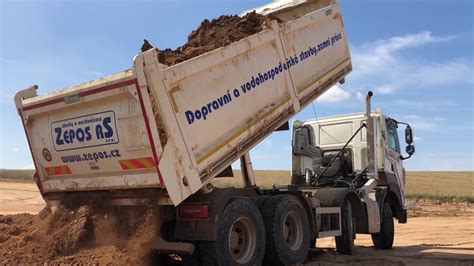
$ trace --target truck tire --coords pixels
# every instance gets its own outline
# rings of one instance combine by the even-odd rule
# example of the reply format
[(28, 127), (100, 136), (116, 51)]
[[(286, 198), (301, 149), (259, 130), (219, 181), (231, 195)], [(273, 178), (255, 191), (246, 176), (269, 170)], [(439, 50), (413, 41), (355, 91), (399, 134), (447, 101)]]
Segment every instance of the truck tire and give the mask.
[(393, 245), (394, 237), (394, 227), (393, 216), (391, 208), (389, 204), (384, 203), (382, 211), (380, 229), (380, 233), (371, 234), (373, 243), (374, 244), (374, 248), (379, 249), (391, 249)]
[(260, 211), (261, 213), (263, 209), (263, 207), (266, 202), (271, 196), (255, 196), (257, 197), (252, 197), (252, 199)]
[(348, 255), (353, 255), (355, 247), (354, 246), (354, 230), (355, 226), (353, 217), (352, 216), (352, 212), (351, 205), (349, 201), (345, 200), (341, 208), (341, 236), (335, 236), (336, 244), (336, 249), (338, 253)]
[(263, 219), (257, 207), (250, 199), (244, 198), (235, 198), (230, 201), (226, 207), (217, 225), (216, 232), (216, 240), (211, 242), (205, 241), (199, 243), (199, 255), (203, 265), (261, 265), (263, 260), (265, 249), (265, 231)]
[(301, 203), (293, 195), (277, 195), (269, 198), (263, 206), (262, 213), (266, 229), (266, 244), (264, 264), (269, 265), (288, 265), (304, 261), (308, 253), (310, 243), (309, 224), (307, 215)]

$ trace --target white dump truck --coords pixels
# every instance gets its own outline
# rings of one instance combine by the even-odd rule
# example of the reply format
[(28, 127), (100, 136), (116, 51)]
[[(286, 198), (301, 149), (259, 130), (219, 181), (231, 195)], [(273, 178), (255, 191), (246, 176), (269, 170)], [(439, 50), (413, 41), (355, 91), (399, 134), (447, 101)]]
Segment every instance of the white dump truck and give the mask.
[[(65, 196), (81, 193), (103, 193), (112, 204), (130, 206), (151, 195), (157, 195), (162, 218), (160, 231), (151, 246), (162, 254), (187, 254), (204, 264), (235, 265), (290, 264), (302, 261), (318, 237), (336, 237), (338, 252), (352, 254), (354, 233), (372, 233), (377, 247), (388, 248), (394, 236), (389, 224), (394, 215), (401, 223), (406, 221), (403, 198), (403, 169), (396, 156), (392, 146), (389, 129), (397, 123), (376, 112), (352, 116), (334, 123), (294, 122), (292, 185), (276, 185), (271, 189), (261, 189), (255, 183), (248, 151), (273, 132), (288, 127), (288, 120), (336, 83), (342, 83), (352, 68), (347, 38), (337, 2), (325, 0), (273, 2), (254, 11), (275, 18), (267, 29), (229, 45), (171, 66), (166, 66), (159, 61), (157, 48), (136, 55), (131, 69), (109, 76), (39, 96), (36, 85), (20, 91), (15, 95), (15, 103), (23, 124), (36, 170), (35, 180), (45, 201), (51, 206), (58, 205)], [(242, 167), (244, 188), (215, 188), (211, 182), (214, 178), (232, 174), (231, 164), (240, 158)], [(357, 134), (344, 146), (344, 138)], [(361, 124), (365, 128), (354, 132)]]

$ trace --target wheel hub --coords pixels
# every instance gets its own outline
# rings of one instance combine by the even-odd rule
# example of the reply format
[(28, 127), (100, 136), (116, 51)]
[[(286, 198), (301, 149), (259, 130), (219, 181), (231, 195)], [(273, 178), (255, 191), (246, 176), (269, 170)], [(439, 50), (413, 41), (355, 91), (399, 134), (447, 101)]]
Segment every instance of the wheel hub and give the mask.
[(230, 253), (236, 262), (240, 263), (244, 263), (248, 262), (251, 258), (255, 250), (257, 241), (255, 227), (251, 221), (248, 218), (242, 217), (236, 220), (232, 226), (229, 235), (229, 249)]
[(302, 245), (304, 232), (302, 231), (303, 225), (301, 220), (301, 216), (296, 212), (292, 211), (287, 214), (284, 220), (283, 229), (283, 235), (285, 243), (291, 250), (296, 250)]

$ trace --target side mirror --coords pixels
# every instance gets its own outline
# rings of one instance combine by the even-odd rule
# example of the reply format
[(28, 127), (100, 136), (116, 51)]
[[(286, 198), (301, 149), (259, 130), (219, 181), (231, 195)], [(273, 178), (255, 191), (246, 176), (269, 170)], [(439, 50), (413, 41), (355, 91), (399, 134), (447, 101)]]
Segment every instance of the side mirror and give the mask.
[[(405, 130), (405, 140), (408, 145), (409, 143), (409, 145), (413, 143), (413, 136), (412, 129), (408, 124)], [(408, 147), (407, 148), (408, 150)], [(408, 154), (408, 151), (407, 152)]]
[(406, 152), (409, 156), (408, 157), (404, 157), (401, 155), (400, 154), (400, 159), (403, 160), (409, 159), (415, 152), (415, 146), (414, 146), (410, 144), (406, 146)]
[(409, 156), (413, 155), (415, 152), (415, 146), (414, 146), (410, 144), (406, 146), (406, 153), (410, 155)]
[(301, 155), (313, 158), (322, 157), (321, 148), (314, 146), (310, 138), (314, 135), (313, 130), (310, 126), (303, 126), (298, 128), (294, 129), (293, 136), (293, 144), (292, 142), (293, 150), (294, 155)]

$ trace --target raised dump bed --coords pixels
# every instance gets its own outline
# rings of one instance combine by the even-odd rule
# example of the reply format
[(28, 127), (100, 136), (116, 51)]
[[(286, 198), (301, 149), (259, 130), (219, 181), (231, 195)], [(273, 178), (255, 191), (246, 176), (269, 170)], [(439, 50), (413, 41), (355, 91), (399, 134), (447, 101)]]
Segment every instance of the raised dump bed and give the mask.
[(77, 191), (113, 191), (115, 199), (126, 200), (146, 189), (166, 188), (169, 199), (162, 202), (176, 205), (200, 189), (235, 161), (337, 82), (342, 82), (352, 68), (348, 44), (338, 5), (320, 1), (308, 1), (308, 5), (301, 4), (274, 8), (276, 16), (288, 18), (270, 20), (262, 31), (233, 43), (171, 66), (166, 66), (160, 62), (158, 49), (151, 49), (136, 56), (130, 70), (40, 96), (36, 92), (36, 86), (18, 92), (15, 97), (16, 105), (23, 122), (37, 172), (37, 182), (46, 201), (58, 200), (58, 193)]

